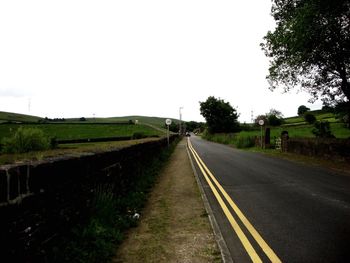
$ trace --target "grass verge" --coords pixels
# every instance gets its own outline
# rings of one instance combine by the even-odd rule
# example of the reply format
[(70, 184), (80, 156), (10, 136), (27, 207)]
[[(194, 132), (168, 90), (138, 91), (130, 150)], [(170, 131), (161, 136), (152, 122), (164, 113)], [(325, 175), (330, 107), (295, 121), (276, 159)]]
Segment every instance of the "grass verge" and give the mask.
[(125, 141), (105, 142), (91, 143), (69, 144), (59, 145), (57, 149), (53, 149), (42, 151), (38, 151), (25, 153), (13, 154), (0, 154), (0, 165), (10, 164), (23, 162), (38, 161), (52, 158), (62, 156), (78, 156), (85, 153), (94, 153), (113, 150), (114, 149), (121, 148), (141, 143), (155, 140), (159, 140), (159, 138), (147, 138), (143, 139), (131, 140)]
[(161, 169), (168, 160), (178, 141), (175, 141), (170, 147), (162, 151), (159, 155), (154, 157), (153, 160), (140, 170), (141, 174), (135, 182), (130, 191), (125, 195), (121, 196), (113, 192), (113, 186), (100, 186), (95, 189), (94, 205), (89, 217), (87, 218), (85, 223), (78, 225), (71, 231), (69, 235), (65, 236), (54, 249), (52, 249), (49, 258), (49, 262), (87, 262), (91, 263), (96, 262), (106, 262), (112, 257), (115, 252), (116, 247), (120, 244), (124, 237), (124, 233), (128, 228), (136, 226), (137, 222), (137, 214), (143, 207), (150, 191)]

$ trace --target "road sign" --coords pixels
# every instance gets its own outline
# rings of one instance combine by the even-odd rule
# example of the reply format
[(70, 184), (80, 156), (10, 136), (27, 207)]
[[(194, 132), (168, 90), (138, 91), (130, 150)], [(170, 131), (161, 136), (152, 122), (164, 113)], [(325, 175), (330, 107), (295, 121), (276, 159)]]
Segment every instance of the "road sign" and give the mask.
[(166, 119), (165, 122), (167, 126), (167, 136), (168, 148), (169, 146), (169, 126), (171, 125), (172, 121), (171, 119)]
[(262, 127), (264, 124), (264, 120), (260, 119), (262, 120), (258, 120), (260, 121), (258, 122), (261, 127), (261, 134), (260, 138), (261, 144), (261, 148), (263, 148), (263, 134)]

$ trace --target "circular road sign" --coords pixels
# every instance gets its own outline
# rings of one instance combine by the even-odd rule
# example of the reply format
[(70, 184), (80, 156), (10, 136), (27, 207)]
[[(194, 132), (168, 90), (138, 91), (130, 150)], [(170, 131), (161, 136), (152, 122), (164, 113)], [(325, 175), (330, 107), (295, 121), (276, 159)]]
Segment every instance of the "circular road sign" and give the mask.
[(166, 119), (165, 121), (166, 125), (171, 125), (172, 121), (171, 119)]
[(259, 120), (259, 122), (258, 122), (260, 126), (264, 125), (264, 120)]

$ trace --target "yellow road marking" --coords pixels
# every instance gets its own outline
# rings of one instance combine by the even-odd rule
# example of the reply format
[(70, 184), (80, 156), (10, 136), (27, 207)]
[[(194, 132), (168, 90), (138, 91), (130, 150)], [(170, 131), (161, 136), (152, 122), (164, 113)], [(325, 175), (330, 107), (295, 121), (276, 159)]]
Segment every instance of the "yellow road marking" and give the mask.
[(262, 261), (245, 235), (240, 227), (237, 222), (232, 215), (224, 202), (216, 189), (208, 177), (206, 172), (203, 169), (200, 163), (194, 153), (194, 149), (190, 148), (191, 151), (201, 171), (209, 185), (220, 205), (222, 209), (229, 221), (232, 227), (236, 233), (248, 254), (254, 263), (262, 263)]
[(280, 263), (281, 261), (278, 257), (274, 252), (264, 240), (258, 232), (244, 215), (238, 207), (233, 201), (224, 189), (219, 183), (201, 159), (197, 153), (194, 149), (189, 139), (188, 140), (188, 145), (194, 156), (200, 163), (203, 168), (213, 181), (223, 195), (242, 222), (247, 229), (262, 249), (266, 255), (271, 261), (272, 262)]

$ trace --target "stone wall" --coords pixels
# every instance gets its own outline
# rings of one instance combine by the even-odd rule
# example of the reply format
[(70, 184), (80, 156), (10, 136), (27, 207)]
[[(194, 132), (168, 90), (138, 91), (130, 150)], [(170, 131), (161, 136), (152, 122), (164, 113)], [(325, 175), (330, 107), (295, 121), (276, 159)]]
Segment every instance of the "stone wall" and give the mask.
[(297, 138), (290, 138), (283, 140), (282, 145), (282, 150), (286, 152), (290, 152), (305, 155), (313, 156), (317, 156), (332, 159), (339, 159), (350, 160), (350, 139), (332, 139), (310, 138), (303, 138), (305, 139)]
[[(53, 241), (66, 232), (75, 224), (84, 222), (90, 210), (93, 196), (98, 186), (109, 185), (113, 187), (113, 191), (118, 195), (122, 195), (130, 189), (137, 178), (142, 175), (142, 169), (154, 158), (158, 156), (167, 145), (167, 139), (161, 139), (156, 141), (148, 142), (116, 150), (100, 153), (87, 153), (80, 156), (68, 156), (55, 158), (48, 160), (15, 165), (0, 166), (0, 258), (10, 258), (10, 262), (42, 262), (45, 257), (45, 246), (51, 246)], [(171, 136), (172, 142), (177, 136)]]

